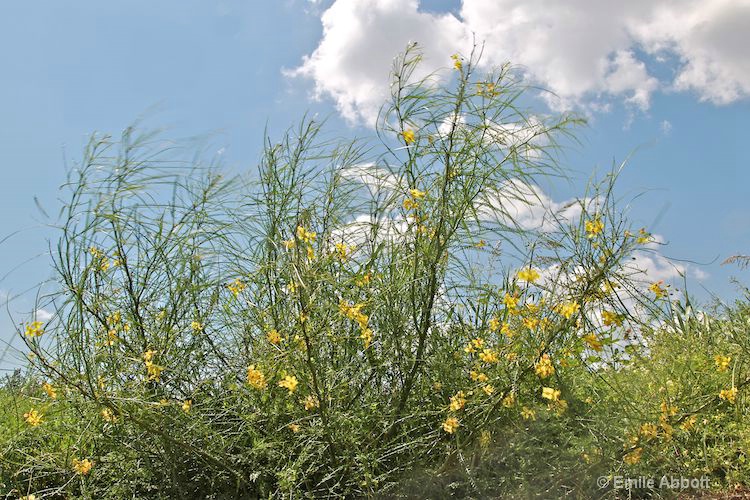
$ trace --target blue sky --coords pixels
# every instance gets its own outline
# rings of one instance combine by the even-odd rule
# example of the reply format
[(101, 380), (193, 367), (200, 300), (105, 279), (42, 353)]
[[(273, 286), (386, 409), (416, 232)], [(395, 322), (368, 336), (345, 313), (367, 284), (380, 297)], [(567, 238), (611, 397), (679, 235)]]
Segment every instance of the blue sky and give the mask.
[[(410, 39), (424, 45), (428, 62), (447, 66), (450, 53), (466, 47), (466, 32), (487, 36), (485, 54), (488, 65), (511, 58), (527, 68), (529, 79), (559, 93), (558, 102), (537, 101), (540, 110), (574, 108), (590, 116), (590, 126), (580, 131), (581, 144), (570, 148), (562, 160), (573, 180), (543, 187), (552, 199), (563, 200), (579, 195), (593, 170), (603, 171), (633, 153), (620, 182), (621, 194), (643, 194), (630, 209), (635, 222), (663, 236), (670, 243), (661, 253), (685, 261), (694, 291), (705, 298), (704, 288), (728, 300), (737, 295), (729, 276), (748, 282), (748, 272), (718, 264), (734, 253), (750, 253), (750, 167), (739, 146), (746, 144), (750, 127), (750, 68), (740, 54), (748, 44), (748, 34), (734, 26), (750, 12), (747, 2), (708, 1), (675, 3), (638, 1), (627, 6), (582, 0), (571, 1), (561, 15), (559, 2), (534, 0), (512, 9), (510, 0), (422, 1), (411, 0), (311, 1), (306, 0), (201, 2), (194, 0), (104, 2), (84, 1), (3, 1), (0, 12), (0, 238), (22, 231), (0, 244), (0, 297), (16, 296), (50, 276), (47, 240), (54, 236), (34, 203), (34, 196), (51, 215), (59, 209), (58, 186), (65, 180), (65, 163), (79, 158), (90, 132), (118, 133), (139, 117), (147, 116), (146, 125), (166, 127), (171, 138), (209, 134), (229, 169), (239, 171), (254, 168), (267, 123), (273, 133), (293, 124), (306, 111), (330, 117), (329, 129), (342, 135), (364, 135), (376, 94), (366, 90), (388, 76), (380, 68)], [(10, 310), (19, 313), (32, 307), (33, 292), (11, 302)], [(10, 340), (13, 326), (4, 314), (0, 322), (0, 340)], [(492, 21), (496, 8), (505, 8), (502, 20)], [(599, 26), (581, 35), (580, 26)]]

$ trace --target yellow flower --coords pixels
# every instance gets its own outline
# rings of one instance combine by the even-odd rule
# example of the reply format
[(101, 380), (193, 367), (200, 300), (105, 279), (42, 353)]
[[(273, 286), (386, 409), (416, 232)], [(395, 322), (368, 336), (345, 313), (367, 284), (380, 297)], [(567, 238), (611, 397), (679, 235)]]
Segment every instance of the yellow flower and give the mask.
[(561, 393), (560, 391), (549, 387), (543, 387), (542, 390), (542, 397), (551, 401), (558, 401)]
[(604, 326), (613, 326), (611, 325), (621, 326), (623, 322), (622, 316), (611, 311), (604, 310), (601, 314), (602, 314), (602, 318)]
[(509, 393), (508, 395), (504, 397), (502, 401), (502, 405), (507, 408), (514, 406), (516, 399), (516, 398), (514, 393)]
[(312, 395), (309, 395), (305, 398), (304, 403), (304, 408), (309, 411), (319, 407), (320, 405), (318, 398)]
[(623, 460), (626, 464), (633, 465), (637, 463), (641, 460), (643, 449), (639, 447), (624, 456)]
[(300, 425), (299, 425), (295, 423), (292, 423), (288, 425), (288, 427), (292, 432), (296, 434), (297, 433), (300, 431)]
[(652, 423), (643, 423), (640, 428), (640, 433), (644, 438), (648, 439), (652, 439), (656, 437), (658, 431), (658, 427)]
[(363, 341), (365, 349), (368, 349), (372, 342), (373, 338), (373, 331), (369, 328), (363, 328), (361, 331), (360, 335), (360, 339)]
[(188, 399), (183, 402), (181, 406), (182, 410), (186, 413), (190, 413), (192, 406), (192, 400), (190, 400)]
[(453, 61), (453, 65), (456, 70), (461, 71), (462, 67), (462, 62), (460, 57), (458, 54), (454, 54), (450, 57)]
[[(503, 323), (501, 327), (501, 333), (505, 334), (508, 338), (514, 337), (514, 333), (511, 329), (509, 324), (507, 323)], [(541, 324), (544, 326), (544, 323)]]
[(233, 293), (235, 297), (238, 297), (240, 293), (245, 290), (246, 286), (244, 282), (238, 278), (234, 280), (234, 282), (229, 285), (228, 284), (228, 289)]
[(255, 368), (255, 365), (250, 365), (247, 370), (247, 380), (248, 384), (257, 389), (263, 389), (267, 386), (267, 382), (265, 376), (260, 370)]
[[(417, 201), (412, 198), (405, 198), (403, 202), (403, 208), (406, 210), (411, 210), (415, 209), (419, 207), (419, 203)], [(424, 226), (419, 226), (422, 227)]]
[(278, 382), (279, 386), (288, 389), (289, 393), (293, 393), (296, 389), (298, 385), (298, 381), (296, 377), (291, 375), (288, 375)]
[(286, 250), (290, 250), (294, 248), (296, 245), (296, 243), (294, 239), (290, 239), (288, 240), (284, 240), (283, 239), (282, 244)]
[(351, 250), (351, 247), (343, 243), (336, 243), (335, 246), (336, 252), (340, 260), (344, 260), (348, 257)]
[(603, 344), (594, 333), (583, 336), (583, 339), (588, 345), (591, 349), (598, 352), (603, 349)]
[(37, 497), (33, 494), (28, 494), (30, 495), (25, 495), (20, 497), (20, 500), (36, 500)]
[(483, 386), (482, 389), (488, 396), (493, 394), (495, 390), (493, 386), (488, 384), (488, 385)]
[(592, 220), (586, 221), (585, 228), (587, 235), (590, 239), (595, 237), (603, 231), (604, 225), (600, 218), (596, 216), (596, 218)]
[(738, 391), (736, 387), (732, 387), (732, 388), (720, 391), (719, 395), (720, 399), (725, 400), (732, 404), (736, 403), (736, 398)]
[(548, 354), (544, 354), (535, 365), (535, 370), (536, 374), (542, 378), (546, 378), (554, 374), (555, 370), (554, 366), (549, 355)]
[(366, 273), (360, 278), (355, 281), (355, 285), (359, 287), (361, 287), (365, 286), (369, 284), (371, 279), (371, 275), (370, 273)]
[(417, 200), (423, 199), (426, 195), (426, 192), (415, 188), (413, 188), (409, 190), (411, 197)]
[(103, 420), (107, 422), (116, 422), (117, 418), (109, 408), (105, 408), (101, 410), (101, 415)]
[(533, 283), (537, 281), (540, 277), (540, 273), (536, 270), (530, 267), (529, 268), (525, 268), (517, 272), (517, 280), (524, 281), (529, 283)]
[(472, 381), (484, 383), (485, 382), (489, 379), (487, 375), (483, 373), (474, 371), (470, 371), (470, 377)]
[(412, 129), (407, 129), (402, 132), (402, 136), (404, 140), (404, 141), (407, 145), (413, 143), (415, 140), (415, 133)]
[(32, 338), (35, 337), (39, 337), (44, 334), (43, 323), (39, 321), (35, 321), (26, 326), (25, 335)]
[(464, 408), (466, 401), (465, 396), (463, 391), (460, 391), (450, 398), (450, 403), (449, 407), (450, 411), (458, 411)]
[(523, 406), (521, 411), (521, 415), (523, 419), (527, 420), (531, 419), (532, 420), (536, 420), (536, 416), (535, 411), (525, 406)]
[(457, 418), (453, 417), (449, 417), (443, 422), (442, 427), (445, 432), (452, 434), (457, 430), (460, 424)]
[(271, 344), (276, 345), (280, 344), (282, 342), (282, 338), (278, 331), (275, 329), (271, 329), (267, 334), (267, 339)]
[(654, 283), (649, 286), (649, 290), (655, 294), (655, 298), (658, 299), (665, 296), (666, 294), (666, 289), (662, 286), (663, 284), (663, 280)]
[(203, 323), (196, 321), (192, 321), (191, 323), (191, 327), (193, 331), (198, 332), (202, 331), (204, 328), (204, 327)]
[(30, 411), (24, 414), (24, 419), (30, 426), (35, 427), (41, 424), (43, 420), (43, 415), (35, 409), (31, 409)]
[(79, 460), (75, 457), (72, 461), (72, 468), (76, 474), (85, 475), (89, 474), (93, 466), (93, 462), (88, 459)]
[(538, 318), (530, 317), (525, 317), (522, 322), (524, 326), (530, 330), (535, 330), (539, 324), (540, 322)]
[(306, 230), (303, 226), (299, 225), (296, 230), (296, 235), (298, 239), (305, 243), (309, 244), (313, 243), (316, 239), (316, 233)]
[(495, 317), (494, 317), (489, 320), (488, 324), (489, 330), (493, 332), (497, 331), (500, 327), (501, 323), (499, 319)]
[(506, 307), (510, 310), (515, 310), (517, 307), (519, 300), (520, 299), (516, 296), (506, 293), (504, 296), (503, 302)]
[(42, 385), (42, 388), (49, 398), (54, 399), (58, 398), (57, 397), (57, 391), (50, 383), (46, 382)]
[(480, 240), (476, 243), (474, 245), (475, 248), (481, 249), (485, 247), (486, 245), (486, 241), (482, 239), (483, 240)]
[(681, 425), (681, 429), (687, 432), (691, 431), (695, 428), (695, 424), (697, 420), (697, 419), (696, 415), (692, 415), (692, 416), (685, 420)]
[(485, 349), (479, 354), (479, 358), (484, 362), (487, 363), (497, 363), (499, 360), (497, 353), (491, 349)]
[(720, 355), (716, 355), (714, 359), (718, 372), (726, 372), (731, 361), (731, 357), (727, 356)]
[(580, 305), (575, 301), (571, 301), (573, 302), (568, 302), (557, 306), (556, 311), (567, 319), (569, 319), (574, 315), (580, 310)]
[(165, 369), (163, 367), (150, 362), (146, 362), (145, 365), (147, 369), (147, 375), (149, 381), (156, 381), (156, 382), (160, 381), (161, 374)]
[(652, 236), (650, 233), (646, 232), (645, 228), (641, 228), (639, 231), (639, 235), (636, 241), (639, 244), (645, 244), (649, 242), (651, 240)]

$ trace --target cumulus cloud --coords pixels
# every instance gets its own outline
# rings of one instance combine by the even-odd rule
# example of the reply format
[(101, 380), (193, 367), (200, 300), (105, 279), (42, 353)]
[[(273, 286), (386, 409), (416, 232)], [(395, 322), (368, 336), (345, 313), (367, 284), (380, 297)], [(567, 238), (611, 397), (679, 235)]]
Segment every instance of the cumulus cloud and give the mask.
[[(545, 95), (548, 102), (555, 110), (583, 106), (592, 109), (606, 109), (611, 99), (619, 99), (636, 109), (647, 110), (653, 94), (661, 89), (694, 92), (700, 99), (723, 105), (750, 95), (750, 59), (746, 57), (745, 48), (750, 40), (750, 0), (634, 0), (627, 2), (608, 0), (571, 0), (564, 2), (549, 0), (462, 0), (458, 15), (421, 12), (418, 0), (337, 0), (322, 14), (323, 36), (313, 53), (305, 57), (301, 65), (287, 74), (312, 78), (316, 98), (332, 98), (341, 114), (350, 121), (372, 124), (387, 94), (387, 77), (394, 56), (403, 50), (408, 42), (418, 41), (426, 55), (421, 76), (449, 66), (452, 52), (468, 52), (474, 39), (484, 44), (484, 65), (495, 66), (508, 62), (520, 65), (528, 78), (555, 93)], [(666, 65), (670, 78), (659, 80), (649, 70), (649, 65)]]

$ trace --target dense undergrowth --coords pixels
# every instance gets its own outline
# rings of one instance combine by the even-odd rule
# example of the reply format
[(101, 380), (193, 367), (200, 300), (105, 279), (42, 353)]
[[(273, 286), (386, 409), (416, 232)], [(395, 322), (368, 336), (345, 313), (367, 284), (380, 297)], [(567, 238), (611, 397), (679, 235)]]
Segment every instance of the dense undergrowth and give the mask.
[(71, 177), (53, 257), (58, 289), (39, 298), (39, 309), (55, 311), (49, 322), (29, 321), (20, 332), (29, 350), (29, 369), (6, 380), (0, 392), (0, 491), (12, 497), (161, 498), (349, 497), (585, 497), (621, 494), (596, 482), (601, 477), (672, 474), (710, 479), (712, 488), (724, 489), (747, 483), (748, 422), (744, 394), (750, 313), (746, 302), (697, 314), (685, 296), (651, 281), (629, 263), (634, 252), (648, 252), (658, 244), (647, 231), (631, 227), (618, 208), (613, 174), (591, 187), (587, 197), (545, 216), (541, 226), (530, 227), (523, 215), (538, 208), (534, 183), (545, 176), (562, 175), (555, 160), (558, 140), (580, 121), (571, 116), (534, 116), (520, 109), (523, 87), (511, 67), (477, 77), (476, 60), (456, 57), (453, 83), (445, 87), (419, 75), (419, 54), (411, 48), (394, 66), (391, 103), (378, 120), (377, 143), (325, 140), (319, 123), (307, 120), (276, 142), (268, 141), (256, 176), (229, 178), (198, 160), (182, 163), (173, 145), (130, 128), (119, 141), (95, 136)]

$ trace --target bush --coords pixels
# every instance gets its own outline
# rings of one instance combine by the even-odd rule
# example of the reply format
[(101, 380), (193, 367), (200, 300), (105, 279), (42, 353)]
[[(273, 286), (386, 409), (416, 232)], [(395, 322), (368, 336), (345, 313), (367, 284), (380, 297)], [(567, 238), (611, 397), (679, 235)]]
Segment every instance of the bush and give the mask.
[[(540, 177), (561, 174), (555, 160), (558, 139), (581, 121), (569, 116), (537, 117), (520, 110), (523, 87), (511, 67), (477, 78), (475, 58), (456, 59), (454, 84), (443, 87), (430, 78), (417, 79), (419, 55), (412, 47), (394, 65), (391, 103), (380, 115), (375, 143), (322, 140), (321, 124), (308, 119), (277, 142), (267, 141), (257, 176), (225, 179), (214, 165), (182, 161), (175, 146), (130, 128), (119, 141), (95, 136), (71, 178), (54, 261), (60, 289), (39, 304), (56, 310), (52, 321), (29, 324), (23, 336), (32, 354), (33, 376), (9, 427), (22, 432), (7, 437), (1, 481), (14, 492), (51, 492), (88, 497), (231, 497), (406, 496), (432, 488), (435, 496), (595, 494), (594, 476), (621, 467), (623, 455), (635, 467), (643, 446), (624, 435), (659, 413), (638, 403), (667, 393), (666, 404), (684, 400), (651, 386), (649, 375), (697, 385), (703, 372), (686, 373), (699, 356), (692, 348), (676, 359), (670, 350), (697, 320), (681, 321), (678, 331), (651, 327), (673, 304), (658, 283), (648, 293), (627, 263), (629, 254), (650, 240), (647, 233), (634, 234), (616, 209), (612, 175), (561, 214), (548, 214), (543, 228), (530, 228), (524, 214), (537, 194), (531, 186)], [(648, 444), (664, 438), (666, 426), (687, 422), (692, 414), (671, 412)], [(689, 393), (692, 413), (705, 411), (706, 393)], [(676, 441), (665, 441), (652, 455), (664, 459)], [(699, 361), (708, 369), (713, 350)], [(642, 463), (655, 465), (648, 450)], [(727, 382), (717, 374), (715, 389)], [(671, 361), (653, 367), (650, 359)]]

